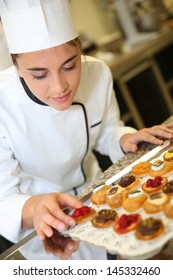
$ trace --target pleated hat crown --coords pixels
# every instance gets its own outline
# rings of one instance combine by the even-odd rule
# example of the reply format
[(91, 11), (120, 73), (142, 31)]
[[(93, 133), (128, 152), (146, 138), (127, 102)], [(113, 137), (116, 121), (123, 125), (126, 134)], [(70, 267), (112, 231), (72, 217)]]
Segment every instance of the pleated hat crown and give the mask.
[(17, 54), (41, 50), (53, 47), (67, 42), (72, 40), (78, 36), (77, 32), (74, 25), (70, 9), (69, 0), (0, 0), (0, 14), (4, 30), (10, 53)]

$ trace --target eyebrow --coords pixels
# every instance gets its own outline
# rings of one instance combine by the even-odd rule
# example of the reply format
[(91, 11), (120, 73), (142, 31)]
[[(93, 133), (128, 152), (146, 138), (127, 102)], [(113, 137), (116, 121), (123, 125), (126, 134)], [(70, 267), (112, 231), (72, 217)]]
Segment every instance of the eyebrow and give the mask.
[[(49, 68), (39, 67), (35, 67), (31, 68), (27, 68), (27, 70), (32, 71), (43, 71), (48, 69)], [(61, 66), (61, 67), (75, 59), (78, 55), (75, 55), (71, 57), (64, 62)]]

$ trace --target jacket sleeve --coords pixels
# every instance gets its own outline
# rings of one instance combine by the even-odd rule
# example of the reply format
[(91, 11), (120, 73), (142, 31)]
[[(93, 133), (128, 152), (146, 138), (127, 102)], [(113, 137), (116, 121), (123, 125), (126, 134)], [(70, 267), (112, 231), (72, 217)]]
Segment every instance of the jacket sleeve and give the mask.
[(101, 153), (109, 156), (113, 163), (114, 163), (124, 155), (124, 154), (119, 144), (119, 139), (120, 141), (121, 136), (127, 133), (132, 133), (137, 131), (133, 128), (128, 126), (125, 126), (123, 121), (121, 120), (120, 119), (120, 112), (118, 104), (115, 93), (113, 89), (113, 82), (112, 75), (109, 68), (105, 65), (105, 70), (103, 77), (103, 81), (106, 88), (103, 89), (106, 91), (101, 93), (104, 94), (105, 98), (105, 106), (104, 113), (102, 117), (102, 120), (101, 127), (97, 143), (96, 144), (95, 149), (99, 151)]
[(19, 185), (20, 187), (20, 180), (18, 176), (20, 169), (17, 160), (13, 156), (12, 152), (4, 135), (0, 125), (0, 218), (0, 234), (6, 238), (14, 243), (18, 241), (19, 235), (21, 231), (21, 215), (23, 206), (25, 202), (29, 197), (28, 195), (24, 195), (20, 190)]

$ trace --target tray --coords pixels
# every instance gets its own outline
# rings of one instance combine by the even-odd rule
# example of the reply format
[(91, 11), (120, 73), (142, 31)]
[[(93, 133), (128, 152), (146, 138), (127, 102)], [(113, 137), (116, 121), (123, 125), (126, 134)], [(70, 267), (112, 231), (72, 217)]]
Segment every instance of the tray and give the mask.
[[(163, 212), (155, 214), (148, 214), (141, 208), (138, 212), (144, 218), (150, 217), (161, 218), (165, 228), (164, 234), (159, 237), (149, 241), (141, 241), (135, 238), (134, 232), (130, 232), (126, 234), (122, 235), (117, 234), (113, 229), (113, 227), (109, 227), (104, 229), (97, 229), (93, 227), (90, 221), (85, 222), (84, 224), (80, 224), (63, 232), (63, 235), (68, 236), (74, 239), (83, 241), (104, 248), (109, 252), (113, 254), (117, 254), (122, 256), (128, 259), (146, 259), (151, 257), (161, 250), (167, 242), (173, 238), (173, 220), (166, 218)], [(147, 161), (151, 162), (157, 159), (163, 159), (163, 154), (172, 147), (172, 143), (170, 141), (166, 141), (162, 146), (159, 146), (152, 150), (136, 161), (109, 179), (104, 183), (109, 185), (116, 184), (122, 176), (128, 174), (133, 166), (142, 161)], [(97, 210), (97, 211), (103, 208), (109, 208), (108, 204), (97, 206), (91, 203), (90, 199), (85, 202), (85, 204), (90, 206)], [(124, 209), (120, 207), (115, 209), (119, 216), (124, 213), (128, 213)], [(169, 181), (173, 179), (173, 170), (168, 176)], [(141, 179), (141, 183), (147, 180), (150, 176), (146, 176)]]

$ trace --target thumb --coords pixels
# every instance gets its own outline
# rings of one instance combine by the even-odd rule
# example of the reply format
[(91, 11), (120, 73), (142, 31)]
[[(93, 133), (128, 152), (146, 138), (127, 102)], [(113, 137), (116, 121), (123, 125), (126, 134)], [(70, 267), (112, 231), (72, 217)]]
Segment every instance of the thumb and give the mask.
[(136, 144), (127, 142), (124, 146), (124, 149), (123, 149), (125, 153), (130, 152), (136, 152), (138, 150), (138, 146)]

